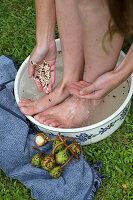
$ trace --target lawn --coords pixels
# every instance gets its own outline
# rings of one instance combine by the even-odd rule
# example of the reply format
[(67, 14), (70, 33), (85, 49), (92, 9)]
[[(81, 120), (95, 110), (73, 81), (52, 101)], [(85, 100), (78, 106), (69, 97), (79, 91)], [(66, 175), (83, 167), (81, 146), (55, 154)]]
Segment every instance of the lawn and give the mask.
[[(114, 133), (109, 137), (98, 143), (89, 145), (83, 147), (84, 158), (90, 163), (95, 163), (100, 160), (103, 164), (103, 167), (101, 173), (111, 177), (103, 179), (103, 183), (96, 196), (94, 200), (129, 200), (133, 199), (133, 178), (132, 174), (133, 156), (133, 103), (130, 110), (130, 111), (125, 121), (121, 127)], [(29, 55), (34, 47), (35, 43), (35, 10), (34, 1), (30, 0), (23, 0), (19, 1), (15, 0), (0, 0), (0, 55), (6, 54), (12, 57), (16, 62), (18, 66), (23, 62), (25, 58)], [(31, 200), (30, 191), (23, 186), (19, 181), (8, 178), (0, 169), (0, 200)], [(125, 41), (123, 46), (123, 50), (126, 54), (130, 46), (130, 45), (133, 40), (129, 39), (130, 40)], [(58, 32), (56, 28), (56, 38), (58, 38)]]

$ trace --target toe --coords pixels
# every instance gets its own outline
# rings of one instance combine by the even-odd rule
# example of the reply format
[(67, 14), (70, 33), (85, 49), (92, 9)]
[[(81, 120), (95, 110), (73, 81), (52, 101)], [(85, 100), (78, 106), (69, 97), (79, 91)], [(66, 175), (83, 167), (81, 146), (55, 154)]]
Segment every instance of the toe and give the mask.
[(63, 126), (62, 122), (54, 118), (53, 116), (49, 115), (47, 117), (47, 121), (46, 119), (43, 123), (46, 125), (53, 127), (58, 127), (62, 125)]
[(61, 125), (58, 126), (58, 128), (65, 128), (65, 126), (61, 124)]
[(55, 119), (47, 119), (46, 121), (46, 118), (43, 122), (43, 124), (48, 125), (48, 126), (55, 121), (53, 120)]
[(43, 124), (44, 119), (42, 118), (44, 117), (40, 117), (38, 121), (42, 124)]
[(34, 117), (39, 123), (43, 124), (43, 117), (39, 115), (38, 116), (34, 116)]
[(62, 124), (57, 120), (53, 118), (51, 118), (43, 122), (44, 124), (49, 126), (56, 127)]
[(32, 102), (33, 101), (26, 99), (22, 99), (24, 100), (20, 100), (18, 104), (19, 107), (27, 106), (31, 106)]
[(42, 113), (43, 114), (40, 113), (36, 115), (35, 114), (34, 119), (40, 122), (41, 123), (42, 123), (47, 120), (47, 116), (46, 116)]
[(34, 116), (34, 119), (38, 121), (40, 117), (40, 115), (38, 114)]
[(59, 122), (55, 121), (51, 123), (50, 122), (49, 126), (54, 127), (58, 127), (62, 124)]
[(20, 109), (23, 114), (28, 115), (33, 115), (32, 111), (27, 107), (21, 107)]

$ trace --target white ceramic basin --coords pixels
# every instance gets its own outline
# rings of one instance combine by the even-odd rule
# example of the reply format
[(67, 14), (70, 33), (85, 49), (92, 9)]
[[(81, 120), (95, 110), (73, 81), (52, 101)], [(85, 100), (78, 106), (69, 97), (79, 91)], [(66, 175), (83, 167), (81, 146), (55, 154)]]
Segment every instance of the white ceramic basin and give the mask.
[[(97, 142), (105, 138), (110, 135), (116, 130), (118, 129), (123, 122), (130, 107), (131, 103), (131, 99), (133, 92), (133, 74), (124, 83), (109, 94), (105, 99), (105, 100), (88, 120), (88, 124), (83, 126), (79, 128), (68, 129), (56, 128), (48, 126), (41, 124), (32, 117), (30, 116), (26, 116), (30, 121), (38, 126), (40, 130), (48, 134), (52, 134), (57, 135), (58, 132), (60, 132), (62, 136), (71, 136), (77, 138), (77, 141), (81, 143), (81, 145), (85, 145)], [(15, 86), (14, 88), (16, 101), (18, 103), (20, 99), (26, 98), (34, 100), (45, 94), (38, 92), (34, 83), (33, 79), (28, 79), (28, 63), (29, 57), (27, 57), (20, 67), (17, 74), (15, 81)], [(56, 85), (61, 79), (63, 69), (62, 65), (61, 48), (59, 39), (57, 38), (56, 43), (58, 53), (56, 65)], [(122, 61), (125, 55), (123, 52), (121, 52), (118, 61), (117, 66)]]

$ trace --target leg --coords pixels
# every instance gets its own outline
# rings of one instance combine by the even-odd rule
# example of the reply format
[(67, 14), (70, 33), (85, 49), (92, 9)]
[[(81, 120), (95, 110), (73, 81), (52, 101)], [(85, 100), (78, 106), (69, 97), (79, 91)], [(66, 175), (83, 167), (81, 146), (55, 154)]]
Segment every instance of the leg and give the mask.
[[(48, 62), (51, 68), (51, 77), (49, 81), (48, 87), (50, 93), (52, 90), (52, 85), (54, 84), (55, 76), (55, 71), (56, 53), (55, 34), (56, 15), (55, 14), (55, 0), (37, 0), (35, 1), (36, 7), (36, 45), (30, 56), (29, 65), (28, 70), (29, 68), (29, 77), (30, 79), (33, 75), (35, 78), (38, 74), (38, 72), (37, 70), (38, 66), (35, 67), (31, 62), (31, 61), (39, 64), (43, 62), (44, 59)], [(37, 78), (35, 80), (35, 81), (37, 88), (40, 92), (44, 91), (46, 94), (46, 89), (43, 89), (42, 85), (40, 83)]]
[(93, 2), (89, 0), (87, 2), (84, 0), (80, 3), (79, 7), (80, 13), (80, 17), (82, 22), (83, 36), (84, 53), (85, 57), (85, 81), (92, 82), (97, 78), (104, 73), (109, 71), (113, 69), (116, 63), (123, 43), (123, 39), (124, 39), (121, 35), (117, 33), (115, 34), (111, 43), (107, 40), (104, 41), (104, 45), (108, 53), (106, 53), (102, 47), (104, 34), (108, 29), (108, 23), (110, 18), (110, 14), (106, 3), (106, 0), (99, 1), (97, 0)]
[(19, 103), (19, 107), (20, 107), (22, 113), (29, 115), (33, 115), (37, 113), (41, 112), (47, 109), (52, 106), (56, 105), (62, 102), (63, 101), (70, 95), (67, 87), (70, 84), (74, 81), (77, 81), (82, 80), (83, 76), (83, 67), (84, 63), (83, 50), (82, 39), (81, 41), (82, 36), (81, 25), (77, 7), (77, 0), (73, 0), (70, 2), (66, 0), (56, 0), (56, 7), (57, 19), (59, 30), (61, 40), (63, 57), (64, 72), (62, 80), (50, 94), (45, 96), (38, 100), (33, 102), (29, 100), (24, 100)]
[[(123, 38), (119, 34), (115, 34), (113, 39), (111, 43), (113, 50), (108, 42), (105, 43), (106, 47), (110, 54), (108, 54), (103, 50), (102, 45), (102, 40), (104, 35), (108, 28), (108, 23), (110, 16), (107, 6), (104, 0), (99, 2), (99, 0), (93, 1), (88, 1), (80, 1), (79, 8), (82, 25), (83, 33), (84, 54), (85, 56), (85, 81), (92, 82), (98, 77), (102, 74), (113, 69), (115, 65), (123, 43)], [(98, 106), (101, 101), (95, 100), (79, 99), (73, 96), (72, 98), (62, 104), (61, 104), (50, 109), (44, 113), (40, 114), (39, 118), (40, 122), (52, 126), (69, 128), (78, 126), (85, 120), (89, 117), (91, 112)]]

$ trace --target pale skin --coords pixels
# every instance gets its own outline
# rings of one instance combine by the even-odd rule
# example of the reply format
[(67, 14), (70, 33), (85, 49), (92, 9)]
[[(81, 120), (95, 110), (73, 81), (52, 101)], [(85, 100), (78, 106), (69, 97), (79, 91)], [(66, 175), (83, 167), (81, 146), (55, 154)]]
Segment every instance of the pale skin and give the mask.
[[(70, 85), (70, 92), (82, 98), (77, 98), (74, 96), (65, 102), (53, 107), (46, 110), (36, 115), (35, 114), (35, 119), (44, 124), (51, 126), (63, 128), (67, 128), (76, 127), (80, 125), (85, 119), (89, 117), (90, 113), (98, 106), (104, 96), (109, 92), (116, 87), (128, 77), (132, 73), (133, 69), (133, 62), (131, 58), (133, 51), (133, 47), (131, 47), (126, 57), (120, 66), (114, 71), (114, 66), (118, 58), (123, 41), (123, 37), (118, 33), (114, 35), (112, 43), (113, 51), (109, 43), (106, 43), (106, 48), (109, 50), (110, 54), (106, 54), (102, 48), (102, 39), (105, 32), (107, 30), (108, 20), (110, 17), (105, 1), (100, 2), (98, 1), (87, 1), (82, 1), (78, 6), (78, 12), (80, 16), (80, 20), (77, 22), (82, 25), (81, 29), (83, 40), (83, 49), (85, 60), (85, 77), (83, 82), (78, 80), (74, 83)], [(61, 5), (61, 2), (67, 3), (67, 0), (56, 0), (56, 4), (57, 16), (60, 9), (65, 10), (66, 6)], [(61, 36), (63, 31), (60, 27), (59, 31)], [(85, 96), (80, 94), (81, 91), (85, 92)], [(28, 106), (26, 104), (20, 108), (22, 109)], [(58, 23), (61, 23), (60, 17), (58, 19)], [(69, 14), (69, 10), (67, 6), (67, 11)], [(71, 58), (75, 59), (71, 54)], [(58, 11), (58, 7), (60, 8)]]
[[(45, 96), (34, 102), (29, 100), (25, 99), (19, 102), (18, 106), (20, 107), (21, 112), (27, 115), (35, 115), (33, 114), (39, 113), (51, 107), (60, 103), (70, 96), (70, 91), (69, 93), (68, 86), (74, 81), (79, 81), (83, 79), (83, 74), (84, 58), (83, 53), (82, 36), (81, 25), (79, 22), (80, 19), (77, 10), (77, 5), (76, 0), (72, 0), (71, 4), (66, 1), (62, 1), (59, 6), (55, 5), (57, 6), (56, 11), (57, 18), (58, 22), (58, 26), (60, 33), (60, 37), (62, 45), (63, 64), (64, 70), (63, 76), (61, 81), (50, 94)], [(35, 52), (34, 57), (38, 56)], [(40, 34), (38, 34), (37, 37), (40, 37)], [(41, 41), (42, 37), (40, 40), (40, 38), (37, 40)]]
[(28, 76), (30, 79), (33, 75), (34, 77), (35, 83), (38, 90), (38, 91), (46, 93), (46, 89), (44, 89), (36, 77), (38, 73), (37, 71), (39, 67), (39, 65), (36, 66), (36, 67), (31, 63), (34, 63), (41, 64), (45, 58), (47, 61), (51, 68), (51, 77), (49, 81), (48, 88), (50, 93), (52, 90), (52, 85), (54, 84), (55, 80), (55, 71), (56, 53), (55, 34), (56, 15), (55, 6), (55, 1), (53, 0), (44, 0), (46, 1), (41, 0), (37, 0), (35, 1), (36, 7), (36, 45), (32, 52), (30, 56), (28, 71)]
[[(106, 45), (106, 47), (111, 54), (106, 54), (102, 47), (102, 40), (104, 35), (108, 28), (108, 22), (110, 18), (110, 15), (105, 1), (87, 1), (78, 1), (80, 2), (78, 6), (78, 11), (80, 15), (80, 19), (79, 23), (81, 23), (82, 27), (83, 47), (85, 59), (85, 74), (84, 81), (86, 82), (81, 82), (82, 85), (87, 82), (94, 82), (98, 77), (104, 73), (113, 69), (115, 65), (118, 58), (123, 41), (123, 37), (118, 34), (115, 35), (112, 42), (113, 50), (108, 42)], [(61, 104), (53, 107), (44, 112), (40, 113), (34, 117), (41, 123), (46, 125), (59, 127), (62, 128), (70, 128), (79, 126), (83, 121), (87, 119), (96, 107), (100, 104), (101, 100), (76, 99), (74, 95), (72, 98)], [(60, 0), (56, 0), (56, 5), (59, 6)], [(77, 88), (79, 83), (76, 84)]]
[[(94, 82), (90, 84), (90, 83), (84, 81), (84, 85), (80, 82), (76, 83), (76, 82), (70, 85), (70, 89), (69, 87), (71, 93), (79, 97), (79, 98), (94, 99), (99, 99), (103, 98), (110, 92), (115, 88), (118, 86), (128, 78), (133, 72), (133, 44), (132, 44), (125, 58), (118, 68), (109, 72), (104, 73), (104, 74), (97, 78)], [(78, 84), (78, 87), (75, 86)]]

